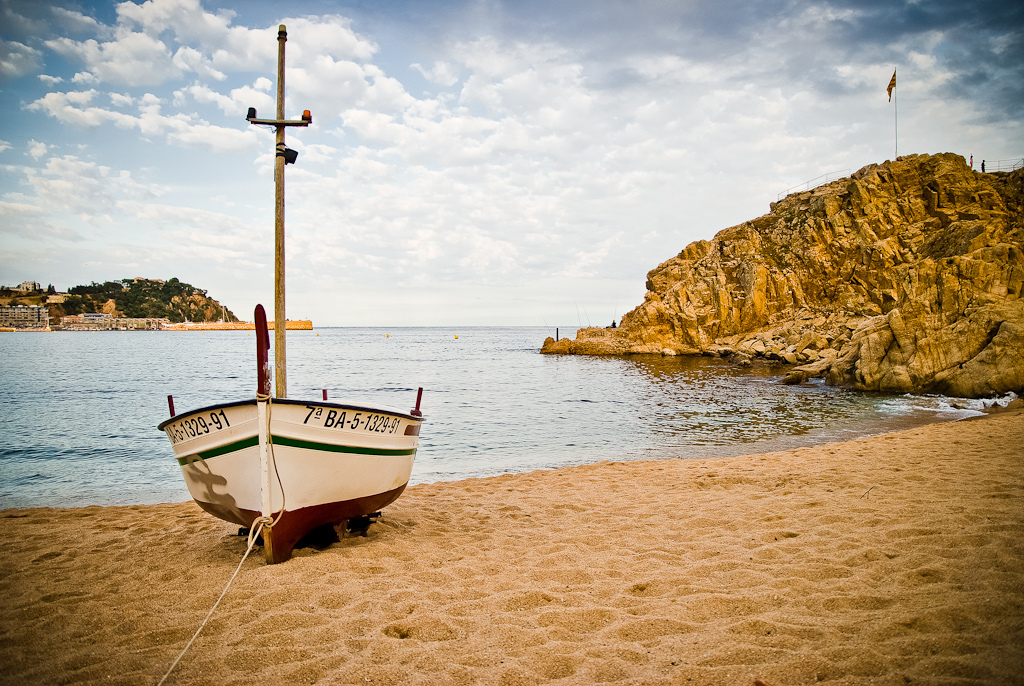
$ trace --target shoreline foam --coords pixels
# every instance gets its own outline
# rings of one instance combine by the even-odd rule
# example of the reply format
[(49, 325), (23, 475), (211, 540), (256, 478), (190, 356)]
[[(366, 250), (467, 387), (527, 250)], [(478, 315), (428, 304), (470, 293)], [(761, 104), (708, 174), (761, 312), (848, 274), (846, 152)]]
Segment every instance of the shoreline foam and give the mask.
[[(214, 616), (166, 683), (453, 684), (694, 684), (698, 683), (965, 684), (1016, 683), (1024, 667), (1024, 411), (1007, 411), (964, 423), (939, 423), (894, 433), (770, 454), (710, 459), (615, 462), (411, 487), (363, 537), (348, 538), (323, 549), (302, 548), (289, 563), (266, 567), (257, 551), (249, 556)], [(2, 608), (0, 652), (8, 683), (157, 683), (222, 592), (246, 547), (236, 528), (183, 503), (165, 505), (0, 511)]]

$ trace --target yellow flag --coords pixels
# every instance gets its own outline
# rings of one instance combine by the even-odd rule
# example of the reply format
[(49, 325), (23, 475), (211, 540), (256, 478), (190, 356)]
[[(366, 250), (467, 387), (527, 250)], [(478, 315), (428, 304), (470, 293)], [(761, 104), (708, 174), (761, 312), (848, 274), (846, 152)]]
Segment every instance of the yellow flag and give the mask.
[(896, 86), (896, 72), (895, 69), (887, 88), (887, 92), (889, 97), (889, 100), (891, 103), (892, 91)]

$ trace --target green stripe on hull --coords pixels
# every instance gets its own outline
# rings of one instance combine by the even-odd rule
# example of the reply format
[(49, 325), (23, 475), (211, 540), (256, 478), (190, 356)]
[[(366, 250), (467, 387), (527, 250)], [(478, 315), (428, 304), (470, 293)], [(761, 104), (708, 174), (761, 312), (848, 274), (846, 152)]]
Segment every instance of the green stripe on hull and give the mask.
[[(417, 449), (383, 449), (329, 444), (277, 436), (271, 436), (271, 443), (277, 445), (330, 452), (370, 455), (391, 456), (414, 455)], [(185, 466), (197, 458), (204, 460), (241, 450), (258, 445), (258, 437), (255, 436), (209, 450), (176, 458), (179, 465)]]
[(271, 439), (274, 444), (292, 447), (331, 452), (349, 453), (371, 455), (393, 456), (412, 455), (416, 454), (416, 448), (406, 449), (384, 449), (328, 444), (276, 436)]

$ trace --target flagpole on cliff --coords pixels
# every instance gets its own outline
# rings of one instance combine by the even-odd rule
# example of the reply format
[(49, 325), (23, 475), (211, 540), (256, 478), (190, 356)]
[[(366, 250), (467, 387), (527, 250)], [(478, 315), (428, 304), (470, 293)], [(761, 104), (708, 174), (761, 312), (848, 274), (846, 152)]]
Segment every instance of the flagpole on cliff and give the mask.
[(894, 105), (894, 136), (895, 150), (894, 159), (898, 157), (898, 111), (897, 100), (893, 100), (893, 91), (896, 87), (896, 71), (895, 68), (887, 89), (890, 101), (892, 101)]

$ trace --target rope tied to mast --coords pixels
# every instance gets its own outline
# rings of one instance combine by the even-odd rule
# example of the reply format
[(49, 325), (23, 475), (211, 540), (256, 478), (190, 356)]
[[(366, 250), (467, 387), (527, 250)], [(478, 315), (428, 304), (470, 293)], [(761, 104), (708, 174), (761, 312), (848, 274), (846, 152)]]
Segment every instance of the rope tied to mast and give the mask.
[(273, 446), (273, 435), (270, 430), (273, 399), (273, 395), (256, 392), (256, 402), (267, 402), (266, 425), (266, 433), (269, 456), (280, 491), (282, 500), (281, 507), (275, 517), (261, 516), (255, 519), (250, 529), (251, 538), (258, 522), (268, 530), (272, 530), (274, 525), (278, 523), (283, 515), (285, 510), (286, 499), (285, 490), (277, 466)]
[(266, 427), (267, 445), (270, 461), (273, 465), (282, 496), (282, 506), (276, 517), (262, 515), (256, 518), (251, 524), (248, 536), (250, 549), (255, 542), (263, 528), (268, 529), (268, 533), (280, 519), (284, 512), (284, 491), (273, 453), (273, 437), (270, 429), (271, 423), (272, 395), (257, 392), (256, 396), (257, 402), (266, 402)]

